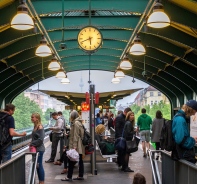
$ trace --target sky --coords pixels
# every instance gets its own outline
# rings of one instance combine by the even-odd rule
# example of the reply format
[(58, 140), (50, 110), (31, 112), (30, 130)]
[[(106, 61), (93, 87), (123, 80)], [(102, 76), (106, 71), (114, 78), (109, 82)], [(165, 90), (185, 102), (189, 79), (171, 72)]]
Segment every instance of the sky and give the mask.
[[(59, 91), (84, 93), (89, 91), (89, 71), (87, 70), (82, 70), (84, 71), (79, 71), (71, 72), (67, 73), (67, 77), (69, 78), (70, 82), (70, 84), (66, 84), (66, 85), (60, 83), (61, 80), (54, 77), (49, 78), (44, 80), (33, 86), (32, 85), (32, 89), (37, 90), (39, 85), (39, 90), (50, 90)], [(145, 88), (149, 85), (137, 79), (135, 79), (136, 83), (132, 83), (132, 77), (126, 76), (124, 78), (120, 79), (120, 83), (119, 84), (115, 84), (111, 83), (111, 81), (114, 75), (114, 72), (101, 71), (95, 70), (91, 70), (90, 73), (90, 81), (92, 81), (92, 84), (95, 84), (95, 92), (104, 92), (113, 91), (126, 90), (140, 88)], [(117, 104), (125, 105), (128, 103), (133, 102), (139, 91), (135, 93), (118, 101)]]

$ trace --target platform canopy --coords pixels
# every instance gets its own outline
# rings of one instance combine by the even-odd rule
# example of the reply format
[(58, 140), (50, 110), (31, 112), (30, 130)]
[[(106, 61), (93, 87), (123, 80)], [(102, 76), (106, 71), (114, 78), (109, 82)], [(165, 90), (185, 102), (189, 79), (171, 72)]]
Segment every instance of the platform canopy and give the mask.
[[(26, 0), (26, 4), (28, 8), (29, 14), (33, 18), (36, 28), (25, 31), (17, 30), (10, 27), (10, 23), (17, 11), (20, 0), (1, 0), (0, 3), (0, 91), (0, 104), (12, 101), (16, 96), (29, 87), (36, 83), (45, 79), (56, 75), (57, 71), (52, 71), (48, 70), (48, 66), (53, 56), (42, 58), (35, 55), (36, 49), (39, 45), (42, 35), (44, 35), (53, 53), (59, 60), (62, 66), (66, 72), (85, 70), (102, 70), (115, 72), (119, 66), (121, 59), (127, 55), (133, 65), (131, 70), (124, 71), (125, 75), (133, 76), (151, 85), (159, 90), (167, 96), (171, 102), (173, 107), (179, 106), (189, 99), (196, 99), (197, 87), (197, 80), (196, 76), (197, 70), (197, 0), (161, 0), (165, 12), (169, 17), (171, 21), (170, 26), (160, 29), (149, 28), (146, 24), (146, 20), (151, 13), (155, 2), (154, 0), (80, 0)], [(79, 48), (77, 41), (78, 32), (84, 27), (90, 25), (90, 23), (101, 31), (103, 38), (103, 45), (99, 50), (90, 56)], [(134, 56), (128, 53), (137, 33), (146, 49), (145, 56)], [(59, 48), (60, 43), (67, 44), (64, 49)], [(147, 75), (141, 75), (145, 69)]]

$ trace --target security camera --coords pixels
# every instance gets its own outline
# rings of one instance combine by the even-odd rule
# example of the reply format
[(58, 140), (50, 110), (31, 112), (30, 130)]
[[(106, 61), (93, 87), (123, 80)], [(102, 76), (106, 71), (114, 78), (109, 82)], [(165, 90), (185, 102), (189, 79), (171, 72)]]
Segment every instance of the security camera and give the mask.
[(145, 71), (143, 71), (142, 74), (143, 77), (147, 77), (147, 72)]
[(66, 44), (64, 43), (60, 43), (60, 47), (59, 45), (60, 49), (63, 49), (67, 48)]

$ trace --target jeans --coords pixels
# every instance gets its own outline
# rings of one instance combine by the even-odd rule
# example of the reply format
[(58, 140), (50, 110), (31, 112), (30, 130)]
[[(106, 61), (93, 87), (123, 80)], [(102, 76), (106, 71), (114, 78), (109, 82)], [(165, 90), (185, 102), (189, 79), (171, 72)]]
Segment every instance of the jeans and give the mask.
[(2, 161), (2, 163), (3, 163), (11, 159), (12, 153), (12, 145), (9, 145), (8, 147), (3, 150), (0, 148), (0, 165)]
[[(67, 178), (73, 179), (72, 178), (74, 166), (76, 162), (74, 161), (70, 161), (72, 160), (68, 159), (69, 161), (69, 164)], [(79, 173), (78, 177), (83, 177), (84, 171), (84, 166), (82, 158), (82, 154), (79, 154)]]
[(43, 156), (44, 152), (40, 151), (39, 150), (39, 154), (37, 164), (37, 172), (39, 180), (40, 181), (44, 181), (45, 177), (45, 171), (44, 173), (43, 162), (42, 164), (43, 160)]
[(68, 150), (65, 150), (61, 156), (60, 161), (62, 163), (64, 163), (64, 169), (65, 169), (69, 168), (67, 166), (68, 162), (68, 158), (66, 152)]

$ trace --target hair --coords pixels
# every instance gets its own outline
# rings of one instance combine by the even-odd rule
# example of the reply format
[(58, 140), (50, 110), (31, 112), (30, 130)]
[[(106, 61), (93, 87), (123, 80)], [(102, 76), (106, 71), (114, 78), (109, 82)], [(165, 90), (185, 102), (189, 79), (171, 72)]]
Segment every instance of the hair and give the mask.
[[(131, 121), (129, 120), (131, 114), (133, 114), (134, 116), (134, 112), (130, 111), (129, 111), (126, 116), (125, 120), (127, 121)], [(135, 126), (135, 115), (134, 117), (134, 118), (132, 122), (131, 122), (133, 127)]]
[(128, 107), (124, 109), (124, 113), (129, 113), (127, 112), (131, 111), (131, 108)]
[(133, 184), (146, 184), (146, 180), (145, 177), (141, 174), (139, 173), (137, 173), (134, 175)]
[(75, 120), (75, 119), (79, 117), (79, 115), (77, 111), (75, 110), (73, 110), (70, 114), (70, 120), (71, 122)]
[(62, 115), (62, 112), (60, 111), (58, 111), (58, 115)]
[(41, 120), (40, 114), (38, 113), (31, 113), (33, 114), (31, 115), (36, 117), (38, 121), (37, 120), (34, 124), (36, 128), (37, 127), (41, 125), (42, 125)]
[(142, 108), (141, 111), (141, 113), (146, 113), (146, 109), (144, 108)]
[(156, 113), (156, 118), (158, 119), (162, 119), (163, 116), (161, 111), (159, 109)]
[(182, 111), (183, 109), (187, 117), (192, 115), (194, 110), (190, 107), (185, 104), (182, 106)]
[(12, 104), (6, 104), (5, 109), (3, 110), (7, 111), (11, 111), (10, 110), (14, 111), (15, 110), (15, 106)]
[(56, 112), (54, 112), (50, 115), (55, 116), (59, 114)]
[(116, 113), (118, 114), (122, 114), (123, 112), (124, 111), (120, 110)]
[(100, 125), (96, 126), (95, 130), (96, 134), (101, 135), (105, 130), (105, 126), (102, 124), (98, 124)]
[(97, 118), (100, 117), (100, 113), (97, 113), (96, 117), (97, 115)]

